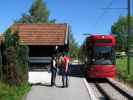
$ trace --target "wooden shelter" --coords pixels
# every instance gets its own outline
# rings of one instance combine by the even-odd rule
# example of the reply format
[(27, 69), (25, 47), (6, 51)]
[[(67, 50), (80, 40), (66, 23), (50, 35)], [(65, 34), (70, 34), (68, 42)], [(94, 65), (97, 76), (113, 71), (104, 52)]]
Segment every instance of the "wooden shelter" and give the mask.
[(30, 63), (31, 65), (38, 64), (44, 65), (45, 64), (49, 64), (51, 60), (51, 58), (54, 54), (58, 52), (62, 52), (66, 49), (68, 49), (69, 39), (69, 28), (68, 24), (15, 24), (12, 26), (12, 30), (14, 31), (18, 31), (18, 34), (20, 39), (20, 43), (23, 45), (27, 45), (29, 47), (29, 51)]

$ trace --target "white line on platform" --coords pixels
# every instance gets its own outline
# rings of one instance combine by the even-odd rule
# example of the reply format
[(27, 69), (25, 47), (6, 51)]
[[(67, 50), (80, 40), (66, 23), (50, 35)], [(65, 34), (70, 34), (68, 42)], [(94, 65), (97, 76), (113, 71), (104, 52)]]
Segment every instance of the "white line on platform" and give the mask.
[(84, 83), (90, 95), (91, 99), (92, 100), (98, 100), (95, 95), (94, 92), (84, 77), (83, 79)]

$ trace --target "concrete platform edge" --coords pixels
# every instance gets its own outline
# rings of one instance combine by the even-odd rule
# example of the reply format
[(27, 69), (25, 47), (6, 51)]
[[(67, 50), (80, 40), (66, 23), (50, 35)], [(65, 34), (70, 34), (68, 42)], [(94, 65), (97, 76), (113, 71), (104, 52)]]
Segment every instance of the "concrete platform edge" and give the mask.
[(94, 92), (90, 86), (87, 82), (85, 78), (83, 78), (84, 83), (89, 93), (91, 100), (98, 100), (95, 95)]

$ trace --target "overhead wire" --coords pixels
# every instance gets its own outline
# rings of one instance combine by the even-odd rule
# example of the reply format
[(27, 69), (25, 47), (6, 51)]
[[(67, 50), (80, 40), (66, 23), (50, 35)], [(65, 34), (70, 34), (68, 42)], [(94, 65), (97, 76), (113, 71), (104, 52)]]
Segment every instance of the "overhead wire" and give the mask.
[(104, 8), (102, 14), (100, 14), (96, 21), (93, 25), (92, 27), (96, 26), (98, 24), (108, 11), (107, 9), (109, 9), (112, 5), (114, 0), (111, 0), (108, 5)]

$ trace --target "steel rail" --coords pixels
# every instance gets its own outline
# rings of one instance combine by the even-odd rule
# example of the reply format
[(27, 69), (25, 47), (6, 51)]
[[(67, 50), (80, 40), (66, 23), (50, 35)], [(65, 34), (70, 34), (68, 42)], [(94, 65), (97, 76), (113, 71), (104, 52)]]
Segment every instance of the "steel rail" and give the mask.
[[(118, 93), (122, 96), (126, 98), (128, 99), (126, 100), (133, 100), (133, 95), (129, 95), (131, 94), (125, 90), (121, 88), (119, 87), (121, 86), (116, 85), (111, 81), (107, 79), (108, 80), (104, 83), (106, 83), (108, 87), (109, 85), (111, 90), (111, 88), (117, 92), (115, 93)], [(105, 100), (107, 99), (108, 100), (114, 100), (114, 96), (113, 98), (110, 93), (107, 91), (105, 87), (101, 85), (102, 84), (98, 82), (94, 82), (94, 83), (96, 87), (99, 91), (100, 92), (101, 92)]]
[(118, 93), (120, 93), (126, 97), (131, 100), (133, 100), (133, 96), (128, 93), (124, 90), (117, 86), (108, 79), (107, 78), (108, 83), (114, 88), (118, 91), (120, 92)]
[(108, 94), (98, 83), (94, 83), (96, 87), (97, 89), (98, 87), (98, 89), (103, 95), (105, 100), (113, 100), (113, 98), (111, 98)]

